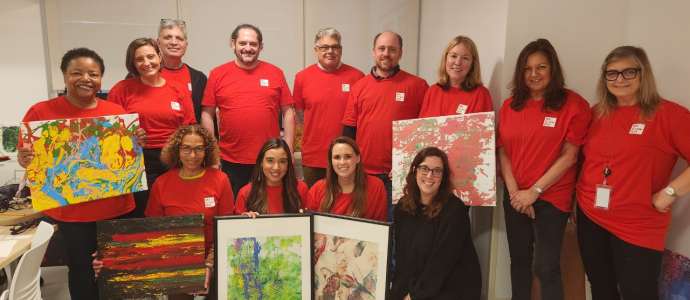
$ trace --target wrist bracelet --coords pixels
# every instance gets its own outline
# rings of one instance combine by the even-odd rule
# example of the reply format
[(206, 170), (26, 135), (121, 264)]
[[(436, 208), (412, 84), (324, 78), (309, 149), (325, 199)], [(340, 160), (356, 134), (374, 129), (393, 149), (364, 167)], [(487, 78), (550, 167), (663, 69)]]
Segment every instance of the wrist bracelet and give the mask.
[(540, 196), (543, 192), (542, 188), (535, 184), (534, 183), (533, 187), (537, 192)]

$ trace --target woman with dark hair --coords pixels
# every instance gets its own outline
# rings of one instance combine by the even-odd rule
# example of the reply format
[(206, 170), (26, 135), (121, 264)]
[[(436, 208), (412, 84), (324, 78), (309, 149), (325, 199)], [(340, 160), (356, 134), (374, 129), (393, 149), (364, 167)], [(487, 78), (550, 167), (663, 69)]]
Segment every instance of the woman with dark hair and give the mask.
[(476, 45), (469, 37), (457, 36), (450, 41), (443, 53), (438, 71), (439, 81), (434, 85), (430, 86), (426, 93), (420, 113), (420, 118), (493, 111), (492, 99), (488, 90), (483, 85), (478, 51)]
[[(119, 218), (133, 210), (135, 205), (131, 194), (119, 196), (60, 207), (42, 212), (57, 221), (62, 236), (67, 257), (69, 291), (72, 299), (98, 299), (98, 284), (93, 280), (94, 274), (91, 264), (91, 254), (96, 251), (96, 221)], [(77, 48), (68, 51), (63, 57), (60, 65), (67, 91), (66, 95), (35, 104), (27, 112), (22, 122), (48, 120), (95, 117), (126, 114), (125, 110), (119, 105), (100, 100), (96, 96), (101, 86), (101, 80), (105, 69), (103, 59), (95, 52), (86, 48)], [(20, 138), (17, 159), (19, 164), (24, 168), (33, 163), (39, 163), (34, 160), (35, 154), (27, 145), (23, 145)], [(136, 140), (139, 146), (146, 144), (146, 133), (139, 127)]]
[(511, 97), (504, 102), (499, 114), (499, 125), (496, 145), (500, 164), (500, 171), (505, 183), (503, 203), (511, 263), (512, 299), (531, 299), (533, 255), (536, 255), (535, 272), (541, 283), (541, 294), (544, 299), (563, 299), (563, 289), (560, 267), (560, 256), (564, 232), (572, 205), (572, 194), (575, 186), (576, 162), (580, 146), (584, 143), (590, 116), (590, 105), (578, 94), (565, 88), (564, 75), (555, 50), (548, 40), (539, 39), (528, 44), (519, 55), (511, 84)]
[(592, 109), (593, 119), (588, 134), (588, 142), (583, 147), (584, 160), (577, 186), (577, 220), (580, 251), (586, 273), (590, 282), (593, 299), (659, 299), (658, 284), (665, 239), (671, 219), (670, 206), (678, 196), (690, 192), (690, 169), (686, 167), (676, 179), (669, 180), (679, 157), (687, 161), (690, 157), (690, 110), (659, 96), (649, 59), (642, 48), (623, 46), (615, 49), (607, 55), (601, 67), (597, 88), (598, 102)]
[(482, 283), (479, 261), (471, 237), (471, 227), (466, 206), (454, 193), (453, 177), (447, 155), (438, 148), (430, 147), (421, 150), (414, 158), (407, 176), (403, 195), (394, 211), (396, 271), (393, 281), (393, 291), (396, 295), (395, 299), (413, 300), (436, 299), (480, 299)]
[(159, 75), (163, 65), (161, 52), (155, 40), (148, 38), (138, 38), (131, 42), (126, 52), (126, 68), (133, 77), (118, 82), (108, 93), (108, 101), (121, 105), (129, 113), (138, 113), (141, 126), (150, 136), (144, 150), (144, 157), (147, 180), (149, 190), (140, 192), (134, 194), (136, 207), (133, 213), (133, 217), (143, 217), (151, 189), (158, 177), (168, 169), (159, 161), (161, 150), (170, 136), (181, 126), (196, 122), (190, 93), (187, 87), (171, 80), (167, 81)]
[(297, 179), (289, 147), (285, 141), (279, 138), (271, 138), (260, 149), (253, 171), (251, 183), (241, 189), (237, 197), (235, 208), (235, 215), (245, 214), (252, 217), (262, 214), (298, 213), (302, 207), (303, 199), (307, 199), (309, 189), (303, 181)]
[(358, 146), (355, 141), (348, 137), (343, 136), (335, 139), (329, 147), (326, 174), (326, 178), (316, 182), (309, 192), (309, 196), (305, 206), (310, 210), (351, 216), (375, 220), (387, 221), (387, 204), (386, 191), (382, 181), (375, 177), (367, 175), (364, 171)]

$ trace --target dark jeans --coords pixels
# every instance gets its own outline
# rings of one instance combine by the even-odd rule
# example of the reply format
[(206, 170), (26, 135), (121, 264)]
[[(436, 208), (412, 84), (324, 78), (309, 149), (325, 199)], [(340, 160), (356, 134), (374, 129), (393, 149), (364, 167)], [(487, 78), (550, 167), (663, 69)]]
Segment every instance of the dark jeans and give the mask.
[(541, 299), (563, 299), (563, 288), (560, 265), (560, 257), (563, 238), (569, 214), (560, 210), (549, 202), (539, 199), (533, 203), (535, 214), (535, 220), (515, 210), (510, 204), (510, 196), (505, 187), (503, 206), (505, 214), (506, 227), (511, 263), (512, 300), (531, 300), (532, 278), (532, 259), (536, 255), (535, 272), (541, 283)]
[(234, 199), (236, 200), (238, 196), (240, 190), (250, 182), (254, 166), (254, 164), (243, 164), (235, 163), (227, 161), (221, 159), (222, 168), (221, 169), (228, 177), (230, 181), (233, 193)]
[(382, 173), (384, 174), (368, 174), (374, 176), (382, 180), (384, 184), (385, 189), (386, 189), (388, 205), (388, 220), (389, 222), (393, 222), (393, 214), (395, 206), (392, 202), (392, 182), (387, 173)]
[(584, 267), (591, 286), (592, 300), (598, 300), (619, 299), (632, 300), (640, 299), (649, 300), (659, 299), (658, 292), (658, 286), (663, 252), (631, 244), (620, 239), (588, 218), (578, 206), (577, 213), (578, 236), (580, 252)]
[(145, 148), (143, 151), (145, 168), (148, 190), (134, 193), (133, 194), (135, 202), (135, 209), (130, 214), (131, 217), (136, 218), (143, 218), (153, 184), (157, 178), (168, 170), (166, 166), (160, 161), (161, 148)]
[(68, 278), (68, 284), (71, 297), (72, 300), (99, 300), (98, 287), (98, 283), (95, 279), (92, 264), (93, 259), (91, 256), (97, 249), (97, 241), (96, 222), (64, 222), (55, 220), (61, 233), (63, 241), (65, 252), (67, 256)]
[(305, 181), (305, 182), (308, 186), (310, 188), (318, 181), (322, 179), (325, 179), (326, 175), (326, 168), (321, 168), (305, 166), (303, 164), (302, 168)]

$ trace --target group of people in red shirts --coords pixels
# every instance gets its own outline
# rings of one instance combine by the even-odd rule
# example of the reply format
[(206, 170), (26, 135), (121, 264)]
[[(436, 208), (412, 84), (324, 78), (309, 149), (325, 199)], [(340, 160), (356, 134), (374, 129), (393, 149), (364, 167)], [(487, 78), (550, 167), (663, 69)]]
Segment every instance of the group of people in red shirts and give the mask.
[[(494, 111), (491, 97), (482, 80), (477, 46), (465, 35), (453, 38), (442, 53), (436, 84), (429, 86), (426, 81), (402, 70), (398, 63), (402, 55), (402, 36), (387, 30), (374, 37), (373, 50), (374, 65), (368, 75), (341, 62), (343, 48), (339, 31), (329, 27), (316, 33), (314, 50), (319, 62), (296, 74), (292, 96), (281, 69), (258, 59), (264, 43), (260, 29), (250, 24), (241, 24), (231, 33), (231, 45), (237, 58), (212, 70), (209, 77), (181, 62), (188, 43), (184, 21), (163, 19), (160, 24), (158, 39), (138, 38), (127, 48), (126, 65), (131, 77), (115, 85), (104, 102), (96, 98), (105, 66), (100, 56), (86, 47), (67, 51), (61, 63), (67, 94), (32, 106), (22, 121), (28, 121), (139, 113), (141, 130), (137, 131), (137, 141), (144, 149), (148, 191), (49, 210), (44, 213), (55, 219), (63, 235), (69, 261), (69, 285), (72, 299), (98, 299), (98, 288), (92, 279), (103, 266), (91, 258), (96, 249), (95, 221), (104, 219), (205, 213), (207, 266), (207, 293), (213, 268), (213, 217), (235, 213), (255, 217), (260, 214), (297, 213), (305, 209), (394, 222), (396, 267), (391, 293), (397, 299), (480, 299), (482, 282), (480, 268), (470, 233), (468, 210), (452, 192), (452, 175), (446, 154), (435, 148), (424, 148), (413, 161), (399, 205), (392, 205), (390, 171), (392, 167), (392, 120)], [(575, 203), (581, 254), (595, 299), (655, 299), (665, 235), (670, 222), (670, 206), (677, 196), (690, 190), (690, 170), (669, 182), (676, 159), (690, 155), (690, 125), (682, 123), (690, 114), (687, 109), (659, 97), (648, 58), (641, 48), (626, 46), (613, 49), (602, 65), (597, 91), (598, 102), (594, 107), (567, 86), (556, 52), (548, 40), (540, 39), (528, 44), (519, 55), (510, 87), (511, 95), (500, 108), (497, 143), (500, 175), (505, 184), (503, 204), (510, 252), (513, 299), (531, 299), (533, 257), (544, 300), (564, 298), (560, 272), (560, 250), (565, 226)], [(295, 116), (303, 123), (302, 160), (305, 183), (297, 178), (294, 163)], [(20, 144), (18, 159), (23, 168), (31, 163), (36, 153)], [(279, 113), (285, 137), (280, 139)]]

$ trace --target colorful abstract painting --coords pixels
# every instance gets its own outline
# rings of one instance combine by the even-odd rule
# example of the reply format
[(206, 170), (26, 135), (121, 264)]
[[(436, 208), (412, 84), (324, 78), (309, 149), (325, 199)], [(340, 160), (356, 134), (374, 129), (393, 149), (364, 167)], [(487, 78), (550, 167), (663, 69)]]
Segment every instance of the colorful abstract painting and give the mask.
[(233, 238), (227, 240), (227, 248), (228, 274), (227, 286), (228, 290), (227, 299), (260, 299), (267, 300), (302, 299), (302, 272), (309, 272), (309, 270), (302, 270), (302, 263), (301, 250), (303, 246), (301, 236), (280, 236)]
[(447, 153), (454, 173), (455, 192), (466, 204), (476, 206), (495, 206), (496, 200), (496, 167), (495, 144), (495, 117), (493, 112), (405, 120), (393, 122), (393, 159), (392, 174), (393, 200), (395, 204), (403, 196), (403, 189), (410, 165), (416, 154), (425, 147), (437, 147)]
[(379, 247), (378, 243), (352, 239), (319, 233), (314, 233), (314, 276), (315, 300), (327, 300), (346, 299), (353, 300), (376, 299), (376, 285), (378, 278), (377, 271)]
[(681, 255), (669, 249), (665, 249), (662, 258), (662, 268), (659, 283), (659, 300), (682, 300), (690, 299), (690, 258)]
[(12, 126), (3, 124), (1, 128), (1, 135), (0, 139), (2, 143), (2, 150), (6, 153), (16, 153), (19, 139), (19, 126)]
[(100, 221), (97, 223), (98, 255), (104, 263), (98, 279), (100, 300), (123, 299), (165, 294), (176, 294), (203, 291), (205, 278), (204, 218), (202, 214), (196, 215)]
[(38, 211), (141, 191), (147, 189), (143, 158), (143, 148), (136, 143), (135, 131), (139, 126), (138, 114), (74, 119), (28, 122), (21, 125), (23, 144), (30, 145), (36, 156), (27, 168), (27, 174), (32, 195), (34, 208)]

